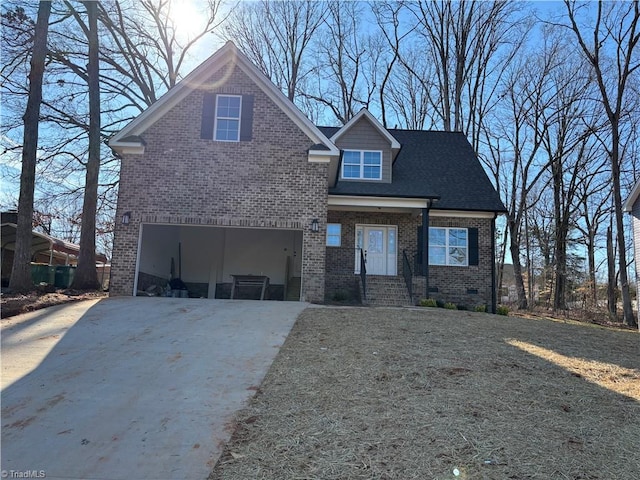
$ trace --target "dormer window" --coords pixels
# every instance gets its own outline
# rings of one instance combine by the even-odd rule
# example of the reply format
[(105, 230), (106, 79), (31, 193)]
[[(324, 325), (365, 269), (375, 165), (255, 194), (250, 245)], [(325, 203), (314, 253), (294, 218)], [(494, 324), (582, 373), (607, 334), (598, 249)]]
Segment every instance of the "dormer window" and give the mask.
[(368, 151), (346, 150), (343, 152), (342, 169), (342, 179), (382, 180), (382, 151)]

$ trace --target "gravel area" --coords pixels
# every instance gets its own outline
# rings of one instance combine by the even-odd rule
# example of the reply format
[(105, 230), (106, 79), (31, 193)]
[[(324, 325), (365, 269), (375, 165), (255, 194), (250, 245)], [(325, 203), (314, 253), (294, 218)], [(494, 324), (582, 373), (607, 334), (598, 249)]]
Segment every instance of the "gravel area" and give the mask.
[(235, 433), (208, 479), (256, 479), (622, 479), (636, 478), (640, 468), (640, 333), (632, 331), (619, 331), (591, 325), (426, 308), (364, 308), (310, 307), (299, 318), (266, 377), (249, 404), (229, 427)]

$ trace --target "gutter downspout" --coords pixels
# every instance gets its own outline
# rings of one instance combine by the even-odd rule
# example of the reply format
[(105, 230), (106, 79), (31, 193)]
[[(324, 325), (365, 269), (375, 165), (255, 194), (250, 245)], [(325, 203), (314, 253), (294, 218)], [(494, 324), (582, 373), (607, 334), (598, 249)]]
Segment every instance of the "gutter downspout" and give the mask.
[(496, 213), (491, 221), (491, 250), (492, 254), (491, 263), (491, 282), (492, 286), (491, 295), (491, 313), (495, 314), (497, 310), (497, 296), (496, 273), (496, 249), (495, 228), (497, 213)]

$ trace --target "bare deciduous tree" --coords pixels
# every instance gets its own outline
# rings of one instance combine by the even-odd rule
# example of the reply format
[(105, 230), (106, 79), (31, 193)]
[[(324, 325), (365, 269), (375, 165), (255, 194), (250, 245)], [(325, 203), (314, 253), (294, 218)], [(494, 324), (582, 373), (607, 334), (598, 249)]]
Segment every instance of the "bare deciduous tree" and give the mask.
[(224, 29), (224, 36), (235, 43), (267, 77), (282, 90), (291, 101), (295, 101), (300, 94), (300, 86), (315, 68), (309, 58), (309, 46), (325, 17), (325, 6), (323, 2), (308, 0), (293, 2), (286, 2), (270, 0), (262, 0), (258, 2), (243, 2), (236, 7)]
[[(112, 134), (155, 101), (184, 74), (190, 54), (199, 43), (205, 41), (218, 24), (216, 17), (221, 2), (217, 0), (206, 1), (200, 18), (200, 31), (187, 34), (180, 31), (172, 16), (172, 9), (178, 8), (172, 0), (151, 1), (108, 0), (96, 3), (100, 29), (100, 83), (101, 103), (100, 178), (98, 187), (96, 232), (103, 252), (109, 252), (117, 185), (118, 162), (104, 142)], [(35, 192), (39, 208), (49, 207), (50, 231), (64, 239), (78, 226), (73, 219), (80, 218), (80, 207), (86, 179), (90, 122), (87, 99), (89, 95), (88, 74), (88, 40), (85, 32), (73, 15), (80, 2), (52, 2), (47, 57), (47, 71), (43, 83), (44, 95), (40, 104), (40, 137)], [(2, 68), (3, 112), (2, 133), (4, 150), (19, 152), (23, 147), (17, 136), (22, 134), (23, 123), (18, 112), (26, 106), (27, 90), (24, 80), (28, 67), (25, 62), (33, 47), (33, 19), (36, 6), (3, 3), (3, 63)]]
[(494, 96), (501, 73), (512, 60), (526, 37), (522, 22), (514, 17), (520, 8), (515, 2), (478, 2), (463, 0), (458, 2), (440, 1), (406, 2), (407, 7), (417, 22), (416, 32), (423, 40), (422, 45), (426, 54), (424, 61), (432, 65), (436, 88), (429, 91), (431, 106), (440, 117), (442, 128), (447, 131), (462, 131), (470, 137), (473, 145), (477, 150), (481, 135), (480, 127)]
[(44, 1), (39, 4), (33, 42), (33, 47), (30, 64), (28, 101), (24, 117), (24, 132), (22, 154), (22, 171), (20, 181), (20, 194), (18, 206), (18, 213), (16, 241), (12, 271), (9, 286), (13, 291), (23, 291), (30, 290), (33, 286), (31, 278), (31, 252), (35, 179), (38, 142), (40, 105), (42, 100), (42, 88), (45, 66), (49, 20), (51, 9), (51, 2)]
[(577, 223), (576, 214), (579, 208), (578, 197), (579, 183), (582, 179), (582, 173), (589, 164), (590, 140), (597, 127), (599, 109), (591, 100), (591, 77), (583, 74), (585, 70), (581, 58), (571, 57), (571, 51), (565, 40), (548, 31), (546, 36), (551, 38), (553, 51), (549, 54), (555, 57), (555, 64), (550, 72), (547, 83), (549, 100), (548, 108), (542, 112), (543, 137), (543, 149), (548, 159), (551, 189), (553, 197), (553, 234), (554, 238), (553, 259), (553, 300), (552, 304), (554, 309), (566, 309), (567, 284), (569, 277), (570, 232)]
[(521, 247), (525, 213), (534, 203), (532, 193), (543, 176), (548, 165), (547, 161), (541, 159), (539, 155), (548, 126), (544, 121), (543, 113), (551, 100), (546, 94), (546, 86), (555, 61), (553, 53), (545, 49), (546, 54), (541, 56), (535, 63), (523, 60), (511, 70), (503, 89), (504, 110), (496, 111), (494, 139), (502, 137), (504, 141), (500, 144), (492, 145), (490, 151), (494, 157), (492, 162), (496, 167), (494, 174), (501, 189), (502, 198), (506, 199), (508, 244), (513, 264), (518, 300), (518, 308), (525, 309), (529, 306), (524, 283), (521, 258)]
[[(623, 321), (628, 325), (637, 325), (632, 308), (627, 271), (625, 233), (622, 206), (622, 196), (620, 179), (621, 165), (621, 147), (622, 141), (620, 131), (622, 118), (625, 112), (625, 101), (629, 95), (628, 86), (631, 77), (640, 67), (640, 59), (638, 52), (640, 37), (640, 6), (638, 1), (608, 3), (598, 2), (591, 28), (583, 26), (583, 21), (579, 18), (584, 6), (577, 5), (575, 1), (565, 0), (566, 7), (571, 29), (585, 57), (592, 67), (610, 130), (609, 154), (611, 167), (618, 262), (623, 309)], [(612, 52), (610, 58), (608, 52)]]
[(95, 289), (99, 287), (96, 266), (96, 253), (95, 244), (99, 172), (101, 160), (100, 151), (101, 138), (100, 115), (100, 86), (99, 63), (98, 17), (97, 2), (87, 1), (82, 3), (86, 9), (86, 22), (81, 18), (80, 14), (69, 5), (76, 19), (87, 37), (88, 45), (87, 79), (89, 99), (88, 157), (86, 165), (86, 173), (84, 191), (84, 197), (81, 221), (80, 247), (77, 267), (71, 287), (82, 290)]
[(315, 81), (312, 89), (309, 81), (303, 95), (329, 110), (340, 124), (344, 124), (362, 108), (368, 108), (377, 89), (375, 65), (381, 49), (380, 43), (376, 42), (371, 34), (364, 32), (362, 18), (365, 12), (362, 4), (355, 2), (342, 2), (333, 0), (327, 3), (327, 13), (314, 45), (316, 63), (318, 67)]
[(587, 275), (587, 287), (589, 294), (587, 298), (588, 304), (594, 306), (598, 306), (598, 296), (596, 272), (597, 268), (596, 259), (596, 251), (598, 239), (602, 227), (611, 215), (611, 202), (610, 173), (608, 169), (610, 163), (606, 155), (594, 156), (589, 166), (581, 173), (581, 177), (578, 182), (578, 199), (580, 220), (577, 224), (577, 228), (582, 232), (587, 252), (587, 264), (588, 268)]

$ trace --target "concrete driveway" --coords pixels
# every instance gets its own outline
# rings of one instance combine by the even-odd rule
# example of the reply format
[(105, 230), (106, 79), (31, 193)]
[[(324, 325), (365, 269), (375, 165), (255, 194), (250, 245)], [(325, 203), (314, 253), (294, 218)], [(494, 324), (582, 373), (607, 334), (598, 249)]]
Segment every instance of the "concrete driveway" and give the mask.
[(299, 302), (274, 302), (154, 298), (113, 298), (55, 307), (2, 320), (2, 477), (25, 478), (24, 472), (56, 479), (205, 479), (221, 453), (221, 449), (233, 431), (233, 416), (255, 392), (297, 317), (307, 304)]

